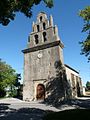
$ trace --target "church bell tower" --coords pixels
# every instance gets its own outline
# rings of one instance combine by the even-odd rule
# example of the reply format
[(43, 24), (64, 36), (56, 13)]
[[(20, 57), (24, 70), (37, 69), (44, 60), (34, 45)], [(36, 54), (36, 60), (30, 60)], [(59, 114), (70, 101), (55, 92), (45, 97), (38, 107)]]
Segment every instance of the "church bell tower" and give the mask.
[(29, 36), (28, 39), (28, 44), (26, 49), (22, 50), (22, 51), (24, 54), (24, 77), (23, 94), (23, 100), (30, 101), (34, 100), (38, 100), (45, 99), (47, 96), (47, 94), (45, 82), (56, 76), (55, 62), (57, 61), (61, 61), (62, 64), (64, 64), (63, 61), (63, 45), (60, 39), (58, 34), (58, 30), (57, 26), (53, 24), (53, 20), (52, 16), (48, 17), (50, 18), (48, 19), (46, 14), (44, 12), (40, 12), (37, 17), (37, 18), (36, 22), (33, 22), (32, 25), (32, 31)]

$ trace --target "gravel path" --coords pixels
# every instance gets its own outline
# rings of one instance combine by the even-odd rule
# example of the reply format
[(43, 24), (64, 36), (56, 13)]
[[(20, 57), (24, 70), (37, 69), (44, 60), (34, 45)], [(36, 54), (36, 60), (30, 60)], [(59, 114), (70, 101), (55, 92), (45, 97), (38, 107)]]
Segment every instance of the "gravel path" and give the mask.
[(56, 112), (69, 109), (84, 108), (90, 108), (90, 98), (80, 98), (76, 100), (74, 100), (66, 104), (61, 105), (60, 107), (56, 108), (52, 106), (44, 104), (37, 102), (28, 102), (22, 101), (18, 99), (12, 98), (6, 98), (4, 99), (0, 99), (0, 120), (42, 120), (43, 116), (47, 113), (51, 111), (55, 111)]

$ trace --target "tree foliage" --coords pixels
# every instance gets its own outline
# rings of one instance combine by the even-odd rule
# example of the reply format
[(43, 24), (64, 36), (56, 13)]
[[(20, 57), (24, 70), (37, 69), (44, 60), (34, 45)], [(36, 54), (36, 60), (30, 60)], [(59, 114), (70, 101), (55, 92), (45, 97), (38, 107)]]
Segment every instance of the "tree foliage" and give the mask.
[[(12, 90), (14, 87), (16, 83), (16, 80), (17, 80), (17, 75), (15, 71), (12, 67), (4, 62), (5, 62), (0, 59), (0, 96), (2, 96), (2, 92), (5, 93), (6, 89), (9, 88), (10, 90)], [(1, 92), (1, 91), (3, 91)], [(12, 91), (11, 91), (12, 92)]]
[(90, 90), (90, 82), (88, 80), (86, 84), (86, 89), (89, 90)]
[(90, 6), (86, 7), (83, 11), (82, 9), (79, 13), (79, 16), (83, 18), (84, 22), (84, 26), (83, 27), (82, 32), (86, 32), (87, 34), (87, 36), (85, 40), (81, 42), (80, 41), (81, 47), (81, 54), (84, 54), (87, 58), (88, 56), (88, 61), (90, 61)]
[(25, 16), (30, 17), (32, 16), (32, 8), (34, 5), (38, 5), (41, 1), (45, 1), (43, 2), (45, 3), (47, 7), (51, 8), (53, 5), (53, 0), (0, 0), (0, 24), (4, 25), (8, 25), (8, 24), (10, 21), (15, 19), (16, 12), (20, 12), (24, 14)]

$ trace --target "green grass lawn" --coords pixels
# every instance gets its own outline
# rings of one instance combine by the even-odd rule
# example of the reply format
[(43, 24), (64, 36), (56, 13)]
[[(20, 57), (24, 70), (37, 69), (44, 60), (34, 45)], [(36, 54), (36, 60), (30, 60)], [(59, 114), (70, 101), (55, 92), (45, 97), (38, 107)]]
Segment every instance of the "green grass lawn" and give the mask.
[(53, 112), (46, 115), (43, 120), (90, 120), (90, 109), (75, 109), (71, 110), (67, 110), (59, 112)]

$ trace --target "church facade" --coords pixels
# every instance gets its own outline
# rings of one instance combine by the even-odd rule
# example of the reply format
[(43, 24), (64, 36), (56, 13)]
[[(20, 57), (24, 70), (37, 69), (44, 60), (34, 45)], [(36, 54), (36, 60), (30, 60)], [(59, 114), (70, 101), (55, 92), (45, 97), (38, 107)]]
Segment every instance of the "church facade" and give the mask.
[[(64, 100), (62, 99), (67, 98), (68, 90), (71, 90), (70, 86), (66, 84), (72, 84), (68, 81), (66, 73), (66, 70), (63, 59), (63, 48), (64, 46), (58, 35), (58, 30), (57, 26), (53, 24), (53, 19), (51, 15), (48, 21), (47, 15), (43, 12), (40, 12), (37, 17), (37, 19), (35, 23), (33, 21), (32, 27), (32, 31), (29, 36), (28, 39), (28, 44), (26, 49), (22, 50), (22, 51), (24, 54), (24, 74), (23, 93), (23, 100), (29, 101), (36, 100), (43, 100), (49, 98), (53, 93), (54, 91), (54, 95), (53, 98), (56, 94), (60, 99), (58, 100)], [(57, 93), (58, 91), (58, 95)], [(76, 94), (75, 96), (77, 96)], [(61, 69), (63, 70), (60, 70)]]
[(83, 95), (83, 90), (82, 81), (78, 71), (77, 71), (71, 67), (65, 64), (65, 67), (67, 79), (69, 81), (71, 89), (71, 92), (72, 98), (79, 97)]

